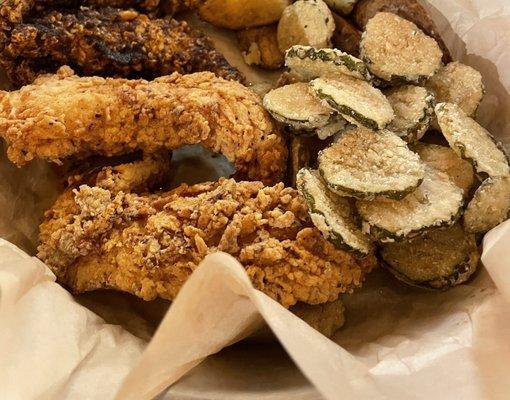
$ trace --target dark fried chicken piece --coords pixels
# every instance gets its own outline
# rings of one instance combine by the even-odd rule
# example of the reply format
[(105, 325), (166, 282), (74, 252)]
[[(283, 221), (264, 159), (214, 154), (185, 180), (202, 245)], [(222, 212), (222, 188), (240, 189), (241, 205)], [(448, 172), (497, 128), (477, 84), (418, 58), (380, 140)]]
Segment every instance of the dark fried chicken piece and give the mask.
[(5, 92), (0, 91), (0, 134), (9, 142), (8, 157), (19, 166), (35, 158), (41, 158), (60, 163), (61, 159), (94, 155), (112, 156), (127, 154), (139, 149), (148, 154), (164, 150), (172, 150), (185, 145), (200, 144), (214, 152), (221, 153), (235, 165), (238, 176), (273, 184), (283, 179), (287, 155), (286, 145), (279, 128), (262, 106), (258, 96), (238, 82), (224, 80), (206, 72), (185, 75), (175, 74), (158, 78), (153, 81), (92, 77), (76, 77), (68, 67), (62, 67), (58, 74), (42, 76), (33, 83), (17, 91)]
[(259, 182), (236, 182), (230, 179), (221, 179), (217, 182), (190, 186), (184, 185), (170, 192), (142, 196), (116, 190), (115, 184), (108, 189), (98, 186), (81, 186), (75, 191), (66, 191), (46, 214), (40, 229), (40, 242), (37, 255), (56, 273), (59, 281), (69, 287), (76, 293), (105, 288), (129, 292), (149, 301), (157, 297), (173, 300), (182, 285), (206, 255), (218, 251), (226, 252), (236, 257), (245, 268), (255, 286), (287, 307), (299, 301), (311, 304), (318, 304), (336, 300), (340, 293), (350, 292), (361, 284), (366, 273), (375, 267), (376, 261), (373, 255), (359, 260), (347, 252), (335, 249), (311, 223), (305, 203), (295, 189), (285, 188), (282, 183), (268, 188)]
[[(41, 73), (54, 73), (61, 65), (69, 65), (80, 75), (118, 76), (132, 78), (142, 78), (151, 79), (174, 72), (185, 73), (204, 71), (210, 71), (226, 79), (242, 80), (240, 73), (214, 48), (212, 42), (203, 34), (189, 27), (187, 23), (169, 19), (152, 19), (145, 15), (132, 10), (121, 10), (109, 7), (98, 9), (83, 8), (78, 10), (64, 11), (55, 10), (37, 13), (8, 29), (1, 48), (0, 61), (14, 85), (21, 86), (30, 83)], [(12, 20), (17, 17), (11, 14)]]
[(76, 9), (82, 7), (90, 7), (95, 8), (112, 7), (122, 9), (136, 9), (141, 11), (170, 16), (182, 11), (194, 8), (201, 0), (5, 0), (0, 5), (0, 16), (6, 21), (13, 23), (17, 23), (22, 21), (23, 17), (31, 13), (34, 14), (42, 12), (46, 10), (65, 9)]
[[(85, 7), (92, 7), (96, 8), (107, 7), (111, 7), (123, 9), (128, 9), (132, 8), (144, 11), (151, 11), (156, 10), (160, 7), (161, 0), (35, 0), (35, 5), (34, 9), (38, 11), (50, 9), (60, 9), (64, 8), (67, 9)], [(185, 1), (174, 0), (170, 0), (177, 5)]]

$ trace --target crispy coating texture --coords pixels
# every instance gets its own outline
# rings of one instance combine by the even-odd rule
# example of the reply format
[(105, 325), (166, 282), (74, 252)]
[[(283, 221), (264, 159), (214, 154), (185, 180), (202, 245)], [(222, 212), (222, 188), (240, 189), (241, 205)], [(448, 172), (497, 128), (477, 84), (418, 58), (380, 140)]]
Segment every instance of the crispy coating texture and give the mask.
[(255, 286), (287, 307), (299, 301), (311, 304), (317, 304), (336, 300), (341, 292), (349, 292), (360, 285), (365, 274), (375, 267), (376, 261), (374, 256), (357, 259), (349, 253), (335, 249), (310, 222), (306, 206), (296, 191), (280, 184), (268, 188), (259, 182), (236, 182), (231, 179), (221, 179), (217, 182), (191, 186), (184, 185), (170, 192), (142, 196), (134, 194), (83, 185), (78, 190), (65, 192), (45, 215), (45, 220), (40, 228), (40, 242), (38, 255), (54, 272), (62, 283), (70, 287), (76, 293), (105, 288), (111, 288), (132, 293), (146, 300), (158, 297), (173, 299), (184, 282), (207, 254), (218, 251), (226, 252), (236, 257), (243, 265)]
[(34, 5), (34, 0), (8, 0), (0, 3), (0, 27), (2, 28), (9, 27), (9, 24), (17, 23), (22, 21), (23, 17)]
[(19, 166), (37, 157), (59, 163), (61, 159), (73, 156), (83, 157), (93, 154), (111, 156), (129, 153), (139, 149), (148, 154), (165, 149), (170, 150), (186, 145), (200, 144), (214, 152), (221, 153), (235, 165), (238, 176), (267, 183), (280, 182), (285, 172), (287, 149), (279, 128), (263, 108), (257, 95), (237, 82), (224, 80), (206, 72), (186, 75), (176, 74), (158, 78), (153, 81), (74, 76), (69, 68), (62, 67), (57, 74), (40, 77), (33, 84), (16, 91), (0, 93), (0, 133), (9, 144), (8, 157)]
[(122, 77), (151, 79), (174, 72), (185, 73), (210, 71), (223, 78), (242, 81), (242, 76), (214, 47), (210, 39), (200, 32), (189, 27), (186, 22), (169, 19), (152, 19), (133, 10), (122, 10), (108, 7), (100, 9), (81, 8), (77, 10), (63, 11), (54, 10), (38, 13), (13, 26), (3, 44), (0, 61), (14, 85), (19, 86), (30, 84), (40, 73), (54, 73), (61, 65), (69, 65), (80, 75), (118, 76)]

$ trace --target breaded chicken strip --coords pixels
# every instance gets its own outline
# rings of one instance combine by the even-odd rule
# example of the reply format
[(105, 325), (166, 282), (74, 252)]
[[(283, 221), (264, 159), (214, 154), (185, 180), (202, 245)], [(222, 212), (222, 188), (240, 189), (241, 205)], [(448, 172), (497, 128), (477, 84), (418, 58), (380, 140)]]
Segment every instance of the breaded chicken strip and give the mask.
[(114, 76), (151, 79), (174, 72), (185, 73), (210, 71), (223, 78), (241, 81), (243, 79), (238, 70), (230, 65), (227, 61), (214, 47), (210, 39), (200, 32), (189, 27), (186, 22), (169, 19), (152, 19), (133, 10), (123, 10), (108, 7), (99, 9), (58, 10), (37, 12), (11, 27), (1, 47), (0, 61), (14, 85), (19, 87), (30, 83), (41, 73), (54, 73), (61, 65), (70, 65), (80, 76)]
[(201, 144), (212, 151), (223, 153), (236, 167), (238, 176), (270, 183), (279, 182), (284, 175), (287, 151), (284, 140), (279, 129), (263, 107), (257, 95), (237, 82), (224, 80), (211, 73), (199, 73), (187, 75), (176, 74), (158, 78), (153, 81), (74, 76), (70, 69), (63, 67), (57, 74), (40, 77), (33, 84), (11, 92), (0, 92), (0, 134), (8, 141), (8, 157), (19, 166), (35, 158), (47, 159), (57, 163), (68, 157), (96, 154), (111, 156), (129, 153), (139, 149), (148, 154), (165, 149), (170, 150), (186, 145)]
[(336, 300), (340, 293), (349, 292), (360, 285), (364, 277), (376, 264), (374, 255), (359, 260), (349, 253), (335, 249), (312, 224), (303, 200), (294, 189), (286, 188), (281, 184), (268, 188), (259, 182), (236, 182), (230, 179), (221, 179), (217, 182), (190, 186), (184, 185), (172, 191), (155, 195), (139, 195), (83, 185), (73, 192), (66, 192), (46, 214), (40, 229), (40, 243), (37, 256), (52, 269), (60, 281), (76, 293), (105, 288), (129, 292), (149, 301), (157, 297), (173, 300), (182, 285), (206, 255), (218, 251), (224, 251), (236, 257), (245, 267), (255, 286), (287, 307), (299, 301), (311, 304), (317, 304)]

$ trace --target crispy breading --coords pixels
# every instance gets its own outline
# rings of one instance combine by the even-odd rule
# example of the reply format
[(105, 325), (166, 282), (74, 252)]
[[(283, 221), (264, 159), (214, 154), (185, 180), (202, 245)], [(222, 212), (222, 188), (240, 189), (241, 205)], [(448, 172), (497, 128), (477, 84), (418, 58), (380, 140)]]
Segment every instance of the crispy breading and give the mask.
[(169, 192), (144, 196), (83, 185), (73, 192), (67, 191), (47, 213), (40, 229), (40, 241), (38, 255), (54, 272), (60, 281), (76, 293), (104, 288), (111, 288), (128, 292), (147, 300), (159, 297), (173, 299), (185, 281), (205, 256), (216, 251), (226, 252), (236, 257), (243, 265), (255, 286), (287, 307), (299, 301), (314, 304), (337, 300), (340, 293), (350, 292), (361, 284), (364, 276), (377, 264), (373, 255), (359, 260), (349, 253), (335, 249), (311, 223), (303, 200), (294, 189), (286, 188), (281, 184), (268, 188), (259, 182), (236, 182), (231, 179), (221, 179), (217, 182), (180, 187)]
[(61, 65), (69, 65), (80, 75), (118, 76), (122, 77), (151, 79), (174, 72), (185, 73), (209, 71), (227, 79), (239, 80), (243, 79), (238, 70), (231, 66), (223, 56), (214, 47), (210, 39), (184, 22), (171, 19), (152, 19), (133, 10), (121, 10), (113, 8), (90, 9), (82, 8), (77, 10), (63, 11), (45, 11), (24, 19), (23, 23), (14, 24), (3, 43), (0, 61), (14, 85), (20, 86), (30, 83), (41, 73), (54, 73)]
[(287, 149), (279, 128), (264, 109), (257, 95), (239, 83), (222, 79), (206, 72), (186, 75), (176, 74), (158, 78), (153, 81), (92, 77), (76, 77), (69, 68), (62, 67), (57, 74), (40, 77), (33, 84), (11, 92), (0, 92), (0, 134), (9, 144), (8, 157), (19, 166), (35, 158), (41, 158), (57, 162), (68, 157), (96, 154), (111, 156), (129, 153), (139, 149), (148, 154), (165, 149), (170, 150), (186, 145), (200, 144), (214, 152), (221, 153), (236, 166), (237, 176), (269, 183), (280, 182), (285, 172)]

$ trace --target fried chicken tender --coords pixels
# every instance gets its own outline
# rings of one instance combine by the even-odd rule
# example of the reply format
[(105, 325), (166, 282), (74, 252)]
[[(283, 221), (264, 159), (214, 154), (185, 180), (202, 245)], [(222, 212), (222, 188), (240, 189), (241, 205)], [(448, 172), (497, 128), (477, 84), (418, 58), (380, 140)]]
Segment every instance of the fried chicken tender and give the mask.
[(56, 10), (37, 13), (14, 25), (3, 42), (0, 61), (14, 85), (19, 87), (30, 83), (41, 73), (54, 73), (61, 65), (70, 65), (80, 76), (114, 76), (151, 79), (174, 72), (185, 73), (210, 71), (223, 78), (242, 81), (243, 77), (214, 47), (210, 39), (184, 22), (171, 19), (152, 19), (133, 10), (122, 10), (108, 7), (99, 9), (82, 8), (77, 10), (62, 11)]
[(93, 154), (112, 156), (141, 150), (148, 154), (163, 150), (171, 150), (185, 145), (200, 144), (214, 152), (220, 152), (236, 166), (238, 176), (270, 184), (281, 181), (285, 172), (287, 149), (280, 130), (262, 106), (257, 95), (237, 82), (224, 80), (211, 73), (200, 73), (185, 75), (176, 74), (158, 78), (153, 81), (92, 77), (76, 77), (69, 68), (62, 67), (57, 74), (40, 77), (33, 84), (11, 92), (0, 92), (0, 135), (4, 137), (9, 145), (8, 156), (16, 165), (22, 165), (35, 158), (42, 158), (58, 163), (63, 159), (73, 156), (83, 157)]
[(255, 287), (261, 290), (287, 307), (299, 302), (317, 304), (336, 300), (340, 293), (349, 292), (361, 285), (364, 277), (376, 264), (374, 255), (359, 260), (349, 253), (335, 249), (311, 223), (305, 203), (295, 190), (279, 184), (267, 188), (260, 182), (238, 182), (223, 178), (216, 182), (189, 186), (185, 185), (166, 193), (140, 195), (84, 185), (73, 191), (67, 191), (45, 215), (45, 220), (40, 227), (40, 243), (38, 255), (55, 273), (59, 281), (76, 293), (106, 288), (129, 292), (148, 301), (157, 297), (173, 299), (185, 281), (206, 255), (218, 251), (226, 252), (236, 257), (245, 268)]

